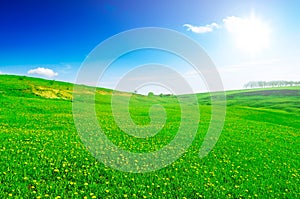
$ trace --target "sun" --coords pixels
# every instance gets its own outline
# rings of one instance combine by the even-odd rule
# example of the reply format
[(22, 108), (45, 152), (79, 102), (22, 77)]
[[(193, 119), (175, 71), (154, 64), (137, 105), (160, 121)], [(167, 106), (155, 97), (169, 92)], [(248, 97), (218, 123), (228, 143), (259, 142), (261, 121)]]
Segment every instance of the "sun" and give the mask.
[(271, 31), (269, 25), (253, 14), (250, 14), (252, 15), (248, 18), (233, 17), (229, 17), (223, 20), (228, 31), (232, 33), (236, 45), (238, 49), (245, 51), (246, 53), (255, 54), (259, 53), (266, 49), (268, 46), (269, 48), (270, 40), (270, 35)]
[(236, 38), (236, 41), (237, 47), (250, 53), (253, 54), (261, 52), (269, 46), (270, 31), (269, 27), (265, 24), (259, 19), (254, 16), (250, 17), (252, 18), (246, 19), (245, 18), (244, 23), (241, 29)]

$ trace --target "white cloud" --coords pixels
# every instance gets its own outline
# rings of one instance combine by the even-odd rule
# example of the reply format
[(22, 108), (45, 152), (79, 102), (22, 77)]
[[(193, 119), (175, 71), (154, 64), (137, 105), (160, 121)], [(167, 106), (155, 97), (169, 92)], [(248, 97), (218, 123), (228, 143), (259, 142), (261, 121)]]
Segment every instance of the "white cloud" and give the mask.
[(45, 68), (41, 67), (37, 67), (39, 68), (32, 69), (27, 72), (29, 74), (35, 74), (51, 78), (59, 75), (58, 74), (58, 73), (53, 71), (52, 69)]
[(194, 26), (190, 24), (185, 24), (182, 26), (187, 27), (187, 31), (191, 31), (195, 33), (201, 34), (209, 32), (211, 32), (215, 29), (220, 28), (220, 27), (221, 26), (216, 23), (212, 23), (204, 26)]
[(233, 16), (229, 16), (231, 17), (227, 17), (223, 19), (223, 24), (224, 22), (225, 27), (228, 31), (229, 32), (237, 32), (244, 31), (245, 28), (247, 28), (247, 23), (245, 19), (239, 17)]

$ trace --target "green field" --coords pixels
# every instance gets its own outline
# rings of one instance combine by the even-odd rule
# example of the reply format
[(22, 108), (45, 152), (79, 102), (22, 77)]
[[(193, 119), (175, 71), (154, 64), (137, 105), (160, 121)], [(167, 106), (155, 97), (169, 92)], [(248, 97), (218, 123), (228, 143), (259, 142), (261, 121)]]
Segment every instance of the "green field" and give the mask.
[[(210, 98), (209, 94), (197, 94), (201, 117), (197, 134), (192, 144), (184, 154), (176, 161), (163, 169), (146, 173), (128, 173), (113, 169), (96, 160), (83, 145), (75, 127), (72, 112), (72, 98), (73, 84), (27, 77), (0, 75), (0, 198), (7, 198), (300, 198), (300, 87), (290, 87), (231, 91), (227, 91), (227, 110), (226, 119), (222, 133), (215, 147), (206, 157), (200, 159), (198, 155), (205, 134), (209, 125), (211, 114)], [(114, 121), (111, 111), (110, 103), (112, 91), (107, 89), (97, 89), (95, 100), (98, 120), (108, 137), (114, 144), (123, 149), (135, 152), (146, 152), (159, 150), (173, 139), (178, 129), (180, 122), (180, 107), (175, 96), (151, 96), (133, 95), (130, 101), (130, 113), (135, 123), (141, 125), (147, 125), (150, 121), (148, 110), (153, 104), (159, 104), (165, 107), (167, 117), (165, 126), (157, 135), (144, 139), (134, 137), (123, 133)], [(119, 93), (122, 98), (127, 93)]]

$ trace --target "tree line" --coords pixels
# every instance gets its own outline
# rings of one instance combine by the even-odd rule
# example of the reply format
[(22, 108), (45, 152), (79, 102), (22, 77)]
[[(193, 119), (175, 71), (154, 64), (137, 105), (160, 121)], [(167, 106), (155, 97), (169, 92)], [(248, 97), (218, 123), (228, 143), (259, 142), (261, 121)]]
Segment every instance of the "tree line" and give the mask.
[(275, 87), (292, 86), (300, 86), (300, 81), (289, 81), (280, 80), (276, 81), (251, 81), (245, 84), (244, 85), (245, 88), (258, 88), (271, 87)]

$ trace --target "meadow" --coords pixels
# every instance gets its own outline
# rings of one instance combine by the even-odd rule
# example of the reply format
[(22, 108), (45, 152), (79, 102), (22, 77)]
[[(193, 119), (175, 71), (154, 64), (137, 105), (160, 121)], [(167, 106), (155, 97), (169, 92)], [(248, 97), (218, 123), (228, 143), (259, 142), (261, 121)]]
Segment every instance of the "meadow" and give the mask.
[[(225, 123), (221, 136), (212, 151), (200, 160), (198, 153), (210, 122), (211, 113), (210, 94), (197, 94), (201, 118), (196, 136), (192, 144), (184, 154), (174, 162), (166, 167), (156, 171), (145, 173), (135, 173), (123, 172), (111, 168), (94, 158), (83, 144), (77, 132), (72, 115), (72, 98), (73, 84), (27, 77), (7, 75), (0, 75), (0, 198), (6, 198), (300, 198), (300, 87), (292, 87), (251, 89), (226, 92), (227, 98), (227, 110)], [(153, 104), (160, 104), (165, 108), (167, 117), (166, 123), (161, 131), (157, 135), (144, 139), (125, 134), (114, 121), (110, 105), (112, 90), (97, 88), (95, 101), (97, 112), (97, 117), (107, 136), (114, 144), (123, 149), (135, 152), (145, 152), (159, 150), (173, 139), (179, 127), (180, 121), (180, 106), (175, 96), (151, 96), (133, 95), (130, 101), (130, 114), (136, 124), (143, 125), (150, 124), (149, 109)]]

